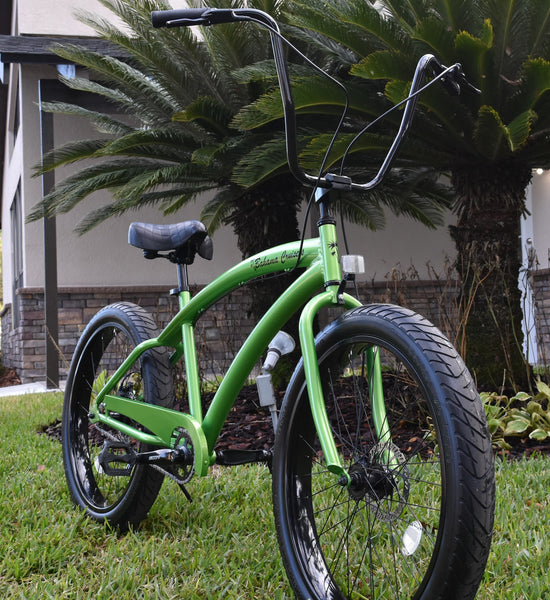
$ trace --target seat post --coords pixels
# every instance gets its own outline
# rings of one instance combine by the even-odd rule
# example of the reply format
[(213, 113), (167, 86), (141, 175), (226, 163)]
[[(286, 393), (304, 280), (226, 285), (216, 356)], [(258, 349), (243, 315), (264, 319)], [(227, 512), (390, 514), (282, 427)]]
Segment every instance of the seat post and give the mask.
[(178, 279), (178, 287), (171, 290), (170, 293), (172, 295), (176, 295), (182, 292), (190, 292), (188, 277), (188, 273), (187, 264), (177, 263)]

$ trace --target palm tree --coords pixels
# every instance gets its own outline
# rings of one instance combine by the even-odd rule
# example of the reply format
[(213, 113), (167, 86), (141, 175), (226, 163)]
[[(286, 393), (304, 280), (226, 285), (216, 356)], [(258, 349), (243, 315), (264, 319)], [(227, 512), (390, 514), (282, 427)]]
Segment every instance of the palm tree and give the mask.
[[(80, 17), (100, 34), (128, 54), (126, 62), (72, 45), (58, 46), (55, 51), (62, 57), (87, 68), (93, 76), (62, 80), (70, 88), (103, 96), (110, 108), (101, 113), (88, 110), (75, 104), (53, 103), (44, 106), (47, 111), (88, 118), (100, 134), (96, 139), (76, 140), (56, 148), (46, 156), (37, 174), (76, 162), (80, 168), (64, 180), (33, 209), (30, 220), (68, 211), (95, 191), (105, 189), (112, 193), (112, 203), (88, 213), (77, 229), (82, 234), (105, 219), (140, 206), (155, 204), (168, 215), (210, 190), (212, 195), (201, 216), (212, 233), (224, 222), (231, 223), (237, 235), (238, 246), (245, 258), (268, 246), (297, 239), (297, 211), (303, 199), (303, 190), (288, 173), (281, 173), (268, 184), (258, 185), (253, 193), (232, 181), (233, 166), (246, 154), (273, 134), (273, 128), (252, 133), (239, 131), (231, 125), (233, 115), (267, 89), (262, 81), (242, 82), (238, 71), (254, 61), (266, 59), (270, 56), (269, 39), (263, 31), (240, 24), (203, 28), (200, 42), (194, 29), (154, 29), (151, 24), (151, 11), (171, 8), (160, 0), (99, 0), (118, 17), (109, 21), (88, 14)], [(279, 1), (255, 0), (250, 4), (277, 14)], [(205, 4), (216, 8), (220, 2), (208, 0)], [(84, 166), (78, 164), (91, 159), (92, 165)], [(116, 25), (117, 20), (124, 22), (124, 29)]]
[[(129, 60), (123, 61), (75, 46), (63, 45), (55, 49), (59, 56), (86, 67), (93, 77), (62, 80), (69, 88), (101, 95), (112, 111), (94, 112), (74, 104), (52, 103), (45, 105), (47, 111), (87, 117), (101, 135), (97, 139), (77, 140), (56, 148), (45, 158), (37, 173), (45, 172), (63, 165), (92, 159), (93, 165), (81, 168), (60, 183), (32, 212), (31, 219), (68, 211), (95, 191), (105, 189), (112, 191), (113, 201), (105, 207), (90, 212), (77, 228), (82, 233), (108, 218), (139, 206), (156, 203), (167, 215), (209, 190), (214, 193), (202, 216), (213, 232), (225, 221), (232, 222), (237, 233), (239, 246), (245, 257), (257, 251), (258, 230), (264, 232), (264, 243), (296, 239), (297, 223), (296, 212), (304, 193), (288, 176), (257, 190), (253, 210), (243, 211), (243, 207), (251, 205), (250, 192), (232, 181), (232, 166), (266, 137), (264, 133), (240, 132), (231, 126), (232, 117), (266, 88), (261, 82), (243, 83), (237, 76), (238, 70), (254, 61), (269, 57), (270, 48), (266, 35), (257, 29), (241, 24), (204, 28), (201, 43), (192, 29), (154, 29), (151, 24), (151, 11), (171, 8), (159, 0), (99, 0), (125, 24), (122, 30), (110, 21), (87, 15), (80, 16), (103, 37), (127, 52)], [(250, 3), (277, 13), (278, 2), (258, 1)], [(271, 210), (263, 210), (262, 204), (268, 197)], [(203, 4), (215, 7), (220, 3), (211, 0)], [(117, 113), (131, 117), (121, 119)]]
[[(268, 37), (254, 25), (240, 23), (201, 28), (199, 36), (193, 29), (154, 29), (150, 22), (150, 11), (170, 8), (160, 0), (100, 0), (125, 26), (121, 29), (110, 21), (87, 15), (81, 17), (103, 37), (128, 53), (126, 62), (74, 46), (58, 46), (55, 51), (62, 57), (83, 66), (93, 75), (89, 78), (64, 79), (64, 83), (72, 89), (101, 95), (114, 110), (97, 113), (74, 104), (50, 103), (45, 110), (88, 118), (101, 135), (96, 138), (74, 141), (52, 150), (37, 170), (37, 174), (71, 163), (81, 167), (60, 183), (34, 208), (31, 219), (68, 211), (98, 189), (112, 192), (112, 203), (89, 213), (77, 228), (84, 233), (103, 220), (139, 206), (155, 204), (166, 213), (173, 213), (208, 190), (213, 194), (200, 216), (212, 234), (223, 222), (232, 224), (244, 258), (267, 247), (297, 238), (297, 213), (306, 193), (287, 170), (282, 123), (272, 119), (250, 130), (240, 126), (239, 113), (269, 90), (279, 97)], [(382, 204), (388, 204), (395, 212), (411, 215), (431, 226), (440, 219), (442, 204), (441, 186), (412, 174), (405, 178), (411, 193), (405, 198), (396, 187), (368, 200), (358, 197), (347, 203), (347, 213), (356, 221), (375, 228), (383, 222)], [(287, 2), (283, 0), (208, 0), (196, 3), (208, 7), (247, 6), (261, 9), (280, 19)], [(262, 286), (256, 286), (255, 314), (263, 312)], [(310, 140), (311, 119), (302, 127), (301, 140)], [(293, 72), (300, 75), (302, 66), (295, 62)], [(271, 288), (268, 292), (270, 299), (278, 291)]]
[[(545, 0), (462, 0), (458, 3), (439, 0), (323, 0), (313, 3), (294, 3), (292, 10), (292, 22), (311, 31), (310, 42), (324, 48), (329, 61), (335, 57), (347, 66), (352, 102), (360, 117), (367, 121), (406, 96), (416, 61), (424, 53), (434, 53), (444, 64), (462, 63), (470, 81), (482, 91), (480, 96), (465, 90), (460, 97), (450, 96), (442, 86), (434, 86), (422, 95), (415, 126), (395, 165), (403, 169), (429, 168), (430, 172), (447, 173), (454, 189), (457, 224), (452, 230), (458, 253), (457, 270), (461, 280), (464, 305), (468, 307), (466, 330), (466, 358), (480, 385), (495, 387), (506, 381), (516, 385), (527, 385), (527, 368), (522, 354), (521, 307), (518, 280), (520, 261), (520, 218), (525, 210), (525, 189), (530, 180), (533, 167), (550, 168), (550, 46), (550, 7)], [(274, 104), (265, 98), (239, 115), (241, 126), (254, 127), (254, 120), (266, 122), (279, 116)], [(376, 151), (387, 136), (384, 130), (376, 129), (353, 149)], [(295, 89), (300, 106), (314, 105), (307, 83)], [(336, 146), (332, 161), (340, 160), (349, 138), (342, 136), (342, 142)], [(313, 139), (303, 156), (314, 155), (319, 139)], [(362, 94), (361, 102), (353, 102), (360, 90), (372, 92), (372, 85), (379, 93)]]

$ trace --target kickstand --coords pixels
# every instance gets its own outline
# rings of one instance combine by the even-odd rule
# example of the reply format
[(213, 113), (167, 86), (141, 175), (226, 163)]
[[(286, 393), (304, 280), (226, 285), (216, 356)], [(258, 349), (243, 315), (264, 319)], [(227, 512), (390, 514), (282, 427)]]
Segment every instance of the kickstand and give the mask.
[(185, 487), (183, 483), (177, 482), (176, 482), (183, 493), (189, 502), (191, 503), (194, 501), (193, 500), (190, 494)]

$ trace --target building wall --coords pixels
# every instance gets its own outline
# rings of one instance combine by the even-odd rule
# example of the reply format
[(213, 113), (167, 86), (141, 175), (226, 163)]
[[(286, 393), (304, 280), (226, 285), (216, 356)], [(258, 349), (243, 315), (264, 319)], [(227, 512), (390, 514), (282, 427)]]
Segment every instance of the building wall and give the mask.
[(526, 216), (532, 222), (532, 239), (534, 248), (536, 252), (540, 269), (546, 269), (550, 267), (550, 171), (545, 171), (540, 174), (534, 172), (532, 181), (531, 190), (532, 205), (530, 210), (531, 214)]
[[(177, 300), (169, 295), (163, 286), (129, 286), (121, 288), (101, 287), (84, 288), (74, 287), (60, 289), (58, 298), (59, 312), (59, 337), (58, 341), (60, 377), (63, 381), (67, 375), (69, 364), (77, 342), (85, 326), (95, 313), (108, 304), (122, 301), (136, 303), (150, 312), (158, 323), (164, 327), (177, 311)], [(23, 288), (18, 291), (21, 301), (20, 328), (11, 330), (12, 317), (10, 309), (2, 311), (2, 355), (9, 358), (7, 366), (15, 368), (24, 382), (45, 381), (45, 351), (44, 296), (42, 288)], [(197, 336), (200, 346), (201, 370), (221, 372), (228, 361), (237, 351), (242, 340), (250, 331), (250, 324), (246, 317), (247, 296), (245, 291), (239, 289), (209, 310), (201, 319), (197, 327)]]
[(76, 37), (93, 35), (94, 31), (89, 27), (78, 20), (76, 15), (82, 11), (96, 14), (107, 17), (112, 22), (112, 13), (96, 0), (16, 0), (17, 12), (17, 27), (16, 34), (29, 35), (58, 36), (65, 36), (70, 35)]
[[(57, 217), (58, 282), (60, 286), (149, 285), (173, 285), (176, 279), (174, 268), (168, 261), (156, 261), (154, 267), (143, 259), (141, 251), (127, 245), (128, 225), (135, 220), (159, 223), (199, 218), (202, 204), (192, 205), (169, 217), (164, 217), (158, 210), (151, 208), (131, 212), (100, 225), (91, 232), (81, 236), (75, 233), (74, 228), (88, 212), (110, 202), (108, 193), (98, 193), (86, 199), (73, 211)], [(40, 161), (40, 116), (38, 108), (38, 85), (41, 78), (56, 78), (56, 68), (27, 65), (13, 65), (12, 69), (20, 79), (21, 123), (16, 143), (10, 142), (4, 175), (4, 190), (2, 204), (2, 217), (4, 241), (3, 269), (4, 275), (4, 305), (12, 302), (11, 290), (13, 251), (10, 224), (11, 220), (10, 211), (16, 189), (20, 185), (24, 214), (27, 215), (42, 197), (42, 178), (33, 177), (33, 169)], [(24, 284), (28, 287), (44, 286), (44, 259), (42, 222), (24, 223), (23, 238)], [(206, 283), (241, 258), (231, 228), (222, 228), (216, 235), (215, 244), (217, 260), (205, 263), (191, 272), (193, 283)], [(84, 120), (56, 115), (54, 122), (54, 144), (59, 145), (68, 141), (97, 135)], [(59, 182), (71, 172), (70, 166), (56, 171), (56, 178)]]
[(550, 268), (533, 270), (529, 275), (529, 281), (532, 292), (531, 298), (532, 302), (528, 309), (534, 314), (534, 322), (532, 336), (532, 341), (536, 346), (536, 351), (534, 363), (538, 365), (543, 365), (547, 367), (550, 365)]

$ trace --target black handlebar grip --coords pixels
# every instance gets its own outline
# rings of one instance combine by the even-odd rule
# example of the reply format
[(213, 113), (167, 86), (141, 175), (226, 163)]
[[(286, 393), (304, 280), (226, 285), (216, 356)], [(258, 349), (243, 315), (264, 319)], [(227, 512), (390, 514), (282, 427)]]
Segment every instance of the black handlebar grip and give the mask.
[(183, 9), (178, 9), (152, 12), (152, 23), (154, 27), (172, 27), (198, 25), (212, 25), (237, 21), (242, 19), (239, 15), (243, 14), (243, 9), (220, 9), (204, 7), (203, 8)]
[(185, 20), (191, 23), (196, 20), (198, 25), (202, 21), (204, 14), (210, 10), (209, 8), (203, 7), (204, 8), (181, 9), (154, 11), (151, 13), (152, 25), (157, 28), (166, 27), (169, 22)]

